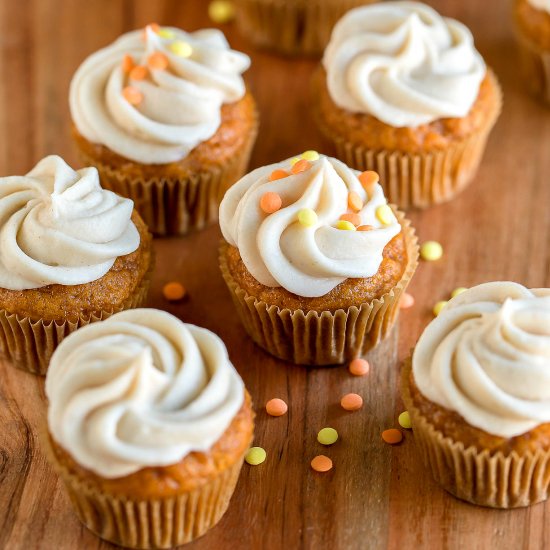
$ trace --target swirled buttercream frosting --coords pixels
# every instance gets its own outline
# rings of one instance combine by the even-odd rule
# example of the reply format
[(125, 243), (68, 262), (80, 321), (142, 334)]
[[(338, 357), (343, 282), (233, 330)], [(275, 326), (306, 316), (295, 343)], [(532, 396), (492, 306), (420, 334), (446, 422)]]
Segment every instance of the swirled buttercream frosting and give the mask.
[(184, 323), (168, 313), (152, 309), (137, 309), (118, 313), (103, 322), (87, 326), (77, 331), (64, 340), (53, 355), (46, 379), (46, 393), (49, 400), (48, 421), (51, 436), (81, 465), (105, 478), (123, 477), (146, 467), (174, 465), (192, 451), (207, 452), (223, 434), (241, 407), (244, 399), (244, 384), (229, 360), (226, 348), (220, 338), (208, 330)]
[(477, 98), (480, 84), (486, 73), (484, 61), (475, 49), (471, 33), (464, 25), (452, 19), (442, 17), (432, 8), (422, 3), (405, 1), (379, 3), (350, 10), (336, 25), (324, 55), (323, 64), (327, 74), (327, 86), (332, 99), (336, 105), (351, 112), (369, 114), (394, 127), (415, 127), (441, 118), (466, 116)]
[[(317, 297), (327, 293), (347, 278), (366, 278), (376, 274), (382, 261), (384, 248), (401, 230), (401, 226), (388, 205), (381, 186), (375, 182), (367, 192), (360, 181), (359, 173), (338, 160), (315, 153), (315, 161), (291, 159), (252, 171), (228, 190), (220, 206), (220, 225), (225, 240), (238, 249), (243, 262), (253, 277), (262, 284), (271, 287), (281, 287), (301, 297)], [(279, 208), (269, 213), (262, 208), (264, 196), (271, 197), (275, 195), (280, 198)]]
[(0, 178), (0, 287), (12, 290), (38, 288), (52, 284), (69, 285), (85, 284), (100, 278), (110, 270), (117, 257), (129, 254), (138, 248), (140, 242), (139, 233), (131, 220), (133, 202), (101, 188), (98, 173), (95, 168), (85, 168), (75, 171), (58, 156), (48, 156), (43, 159), (26, 175)]
[(178, 161), (186, 157), (193, 148), (212, 137), (220, 126), (222, 104), (235, 102), (245, 95), (245, 86), (241, 74), (249, 67), (250, 59), (244, 54), (231, 50), (222, 32), (214, 29), (210, 29), (187, 33), (179, 29), (149, 25), (144, 31), (134, 31), (123, 35), (113, 43), (88, 57), (78, 69), (73, 78), (70, 89), (70, 105), (72, 117), (78, 132), (90, 142), (102, 144), (121, 156), (143, 164), (160, 164)]
[(550, 422), (550, 289), (530, 290), (513, 282), (494, 282), (476, 286), (452, 299), (436, 319), (431, 322), (420, 338), (413, 354), (413, 370), (415, 383), (423, 395), (433, 402), (458, 413), (471, 425), (491, 434), (507, 438), (522, 434), (542, 423)]

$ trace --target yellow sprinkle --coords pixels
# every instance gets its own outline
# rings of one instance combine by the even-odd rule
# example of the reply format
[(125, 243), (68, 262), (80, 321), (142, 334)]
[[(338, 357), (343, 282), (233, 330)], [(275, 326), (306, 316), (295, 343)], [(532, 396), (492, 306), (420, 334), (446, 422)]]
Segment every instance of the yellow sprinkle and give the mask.
[(421, 245), (420, 250), (420, 254), (421, 258), (427, 261), (435, 261), (441, 258), (443, 254), (443, 249), (440, 243), (436, 241), (427, 241)]
[(233, 19), (235, 15), (235, 9), (233, 3), (229, 1), (225, 0), (215, 0), (209, 3), (208, 9), (208, 13), (210, 18), (216, 23), (220, 24), (227, 23)]
[(437, 317), (448, 303), (447, 301), (438, 301), (433, 308), (433, 314)]
[(192, 47), (188, 43), (181, 41), (176, 41), (170, 44), (170, 50), (175, 54), (181, 57), (190, 57), (193, 52)]
[(451, 296), (453, 298), (461, 294), (467, 290), (469, 290), (465, 287), (459, 287), (457, 288), (456, 288), (452, 291)]
[(406, 429), (411, 429), (412, 426), (409, 412), (408, 411), (404, 411), (399, 415), (398, 420), (400, 426)]
[(356, 227), (351, 222), (344, 220), (340, 220), (336, 222), (336, 228), (342, 230), (356, 231)]
[(293, 166), (302, 159), (298, 158), (300, 157), (294, 157), (296, 158), (292, 158), (290, 161), (291, 166)]
[(391, 224), (395, 220), (392, 210), (387, 204), (379, 206), (376, 210), (376, 217), (382, 224), (387, 225)]
[(167, 39), (171, 39), (174, 38), (175, 34), (175, 32), (167, 28), (162, 28), (158, 31), (158, 35), (163, 38)]
[(309, 150), (302, 153), (301, 158), (310, 161), (315, 161), (319, 159), (319, 153), (313, 150)]
[(302, 208), (298, 213), (298, 220), (300, 224), (306, 227), (310, 227), (316, 224), (318, 217), (315, 211), (309, 208)]
[(266, 460), (266, 452), (263, 448), (259, 447), (251, 447), (245, 456), (245, 460), (248, 464), (256, 466), (262, 463)]
[(333, 428), (327, 427), (320, 430), (317, 437), (318, 442), (324, 445), (331, 445), (335, 443), (338, 439), (338, 432)]

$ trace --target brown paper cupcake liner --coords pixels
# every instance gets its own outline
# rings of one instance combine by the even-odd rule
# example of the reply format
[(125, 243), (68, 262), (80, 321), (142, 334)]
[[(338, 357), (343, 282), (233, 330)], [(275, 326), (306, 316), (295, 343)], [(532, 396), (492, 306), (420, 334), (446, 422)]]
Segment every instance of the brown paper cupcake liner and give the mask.
[(494, 83), (498, 91), (498, 103), (486, 122), (485, 126), (468, 137), (453, 144), (442, 150), (420, 153), (409, 153), (400, 151), (379, 149), (369, 149), (334, 135), (317, 116), (317, 122), (321, 131), (325, 137), (335, 148), (337, 157), (350, 166), (359, 170), (372, 170), (380, 174), (380, 182), (389, 201), (405, 209), (410, 207), (423, 208), (449, 201), (467, 186), (475, 176), (484, 152), (489, 134), (500, 113), (502, 105), (502, 95), (500, 87), (495, 77)]
[(515, 452), (506, 455), (501, 452), (491, 453), (487, 450), (480, 451), (473, 447), (465, 448), (463, 443), (447, 437), (430, 423), (413, 404), (409, 387), (409, 380), (411, 369), (411, 358), (404, 363), (401, 382), (402, 398), (411, 417), (415, 443), (426, 466), (431, 472), (436, 481), (447, 491), (460, 499), (479, 505), (496, 508), (513, 508), (526, 506), (546, 500), (549, 494), (550, 478), (550, 452), (525, 453), (520, 455)]
[(110, 310), (98, 311), (88, 315), (82, 315), (75, 321), (65, 320), (64, 321), (35, 319), (20, 316), (0, 309), (0, 355), (4, 357), (15, 366), (32, 374), (45, 375), (52, 355), (55, 350), (62, 340), (77, 329), (90, 323), (103, 320), (120, 311), (140, 307), (144, 305), (147, 299), (154, 262), (152, 259), (151, 265), (140, 284), (131, 296), (121, 305)]
[(405, 236), (407, 255), (407, 265), (401, 278), (393, 289), (379, 298), (344, 310), (330, 311), (308, 311), (284, 309), (257, 299), (241, 288), (229, 271), (226, 258), (227, 243), (223, 242), (220, 248), (220, 265), (222, 274), (229, 289), (239, 317), (250, 337), (261, 347), (276, 357), (293, 363), (318, 366), (340, 364), (364, 354), (386, 337), (396, 320), (399, 310), (399, 301), (417, 267), (418, 259), (418, 245), (414, 230), (401, 212), (393, 209), (401, 225)]
[(49, 459), (65, 484), (69, 496), (79, 520), (90, 530), (102, 539), (124, 547), (150, 549), (175, 547), (192, 541), (201, 536), (218, 523), (226, 511), (238, 480), (245, 454), (215, 477), (192, 491), (169, 497), (146, 500), (134, 500), (127, 496), (116, 495), (103, 492), (81, 479), (58, 462), (49, 435), (43, 434), (43, 446)]
[(87, 166), (95, 166), (98, 170), (102, 186), (134, 201), (135, 207), (152, 233), (158, 236), (183, 235), (195, 230), (200, 230), (216, 222), (218, 218), (219, 205), (226, 190), (243, 176), (247, 168), (257, 133), (258, 123), (257, 114), (253, 126), (239, 151), (224, 165), (206, 167), (186, 178), (172, 177), (144, 178), (130, 177), (111, 166), (79, 150), (81, 161)]
[(535, 44), (516, 27), (516, 37), (519, 48), (524, 76), (524, 80), (529, 90), (532, 94), (546, 103), (550, 104), (550, 51), (542, 49)]
[(236, 4), (237, 12), (237, 24), (241, 33), (248, 37), (255, 45), (280, 52), (289, 55), (320, 55), (329, 41), (333, 27), (340, 18), (349, 10), (360, 5), (372, 3), (366, 0), (237, 0)]

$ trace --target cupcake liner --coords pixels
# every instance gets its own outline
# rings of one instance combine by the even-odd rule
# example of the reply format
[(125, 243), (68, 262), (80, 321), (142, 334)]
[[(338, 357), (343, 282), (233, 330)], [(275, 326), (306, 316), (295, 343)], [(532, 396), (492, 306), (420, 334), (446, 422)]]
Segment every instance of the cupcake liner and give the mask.
[(337, 157), (350, 166), (359, 170), (374, 170), (380, 175), (380, 182), (389, 201), (405, 209), (411, 207), (424, 208), (451, 200), (471, 182), (477, 171), (484, 152), (489, 134), (500, 113), (502, 105), (502, 96), (499, 84), (494, 77), (494, 84), (497, 88), (498, 104), (487, 120), (485, 126), (466, 138), (452, 144), (443, 150), (437, 150), (420, 153), (411, 153), (393, 150), (371, 149), (347, 141), (341, 137), (332, 134), (317, 117), (317, 122), (322, 132), (335, 148)]
[(366, 352), (372, 348), (388, 334), (398, 315), (400, 298), (416, 269), (418, 260), (418, 250), (417, 239), (409, 221), (405, 219), (404, 214), (393, 208), (402, 227), (405, 237), (408, 258), (406, 267), (400, 280), (393, 289), (380, 298), (344, 310), (330, 311), (313, 311), (292, 310), (268, 304), (246, 293), (235, 280), (228, 269), (226, 257), (227, 243), (223, 242), (220, 248), (220, 265), (222, 274), (229, 289), (240, 319), (251, 338), (261, 347), (278, 358), (298, 364), (313, 365), (325, 365), (340, 364)]
[(550, 51), (541, 49), (528, 38), (516, 27), (516, 38), (519, 48), (524, 78), (530, 92), (543, 101), (550, 104)]
[(411, 358), (404, 363), (402, 375), (402, 398), (411, 417), (414, 439), (423, 461), (437, 482), (446, 490), (458, 498), (474, 504), (496, 508), (513, 508), (526, 506), (546, 500), (549, 494), (550, 478), (550, 452), (524, 453), (520, 455), (515, 452), (506, 455), (499, 451), (492, 454), (487, 450), (479, 451), (474, 447), (465, 448), (464, 444), (445, 436), (430, 423), (413, 404), (410, 394), (409, 383), (411, 368)]
[(349, 10), (357, 6), (372, 3), (367, 0), (246, 0), (238, 0), (236, 4), (237, 10), (237, 24), (241, 33), (248, 37), (255, 45), (278, 51), (288, 55), (320, 55), (329, 41), (333, 27), (340, 18)]
[(256, 138), (258, 123), (256, 113), (253, 127), (239, 151), (224, 165), (208, 166), (186, 178), (172, 176), (149, 178), (131, 177), (121, 172), (115, 167), (102, 162), (79, 149), (81, 161), (87, 166), (95, 166), (98, 170), (102, 186), (132, 200), (137, 210), (151, 232), (157, 236), (183, 235), (195, 230), (200, 230), (216, 222), (218, 218), (219, 205), (226, 190), (243, 176), (247, 168), (252, 148)]
[(151, 261), (151, 265), (140, 284), (134, 292), (121, 306), (108, 310), (94, 312), (89, 315), (81, 315), (76, 321), (64, 320), (46, 320), (23, 317), (0, 308), (0, 354), (15, 366), (32, 374), (45, 375), (52, 355), (59, 344), (65, 337), (79, 328), (90, 323), (103, 320), (120, 311), (144, 306), (147, 298), (154, 261)]

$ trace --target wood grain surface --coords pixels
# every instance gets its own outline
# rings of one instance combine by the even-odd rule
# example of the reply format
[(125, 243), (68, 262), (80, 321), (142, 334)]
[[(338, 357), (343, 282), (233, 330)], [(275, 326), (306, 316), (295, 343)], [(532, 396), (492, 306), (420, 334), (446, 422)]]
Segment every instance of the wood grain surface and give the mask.
[[(452, 203), (410, 215), (422, 240), (437, 239), (444, 245), (445, 257), (437, 263), (421, 264), (411, 287), (417, 306), (402, 313), (397, 331), (371, 355), (371, 375), (353, 379), (344, 368), (309, 369), (279, 362), (261, 351), (247, 338), (236, 317), (217, 266), (217, 226), (190, 237), (155, 241), (158, 262), (150, 303), (220, 334), (254, 398), (258, 415), (255, 442), (267, 450), (268, 460), (260, 467), (245, 466), (230, 508), (218, 526), (188, 548), (199, 549), (304, 549), (421, 548), (513, 549), (550, 547), (550, 503), (512, 511), (494, 511), (466, 504), (448, 495), (433, 482), (418, 459), (410, 431), (401, 445), (392, 448), (381, 441), (380, 431), (395, 426), (402, 407), (397, 388), (399, 364), (431, 317), (430, 309), (436, 300), (445, 299), (453, 288), (493, 280), (511, 279), (532, 287), (550, 286), (550, 111), (524, 94), (510, 18), (510, 4), (502, 0), (433, 0), (428, 2), (445, 14), (460, 19), (473, 30), (478, 48), (498, 75), (504, 90), (504, 111), (494, 131), (479, 174), (469, 189)], [(58, 153), (77, 166), (69, 134), (68, 88), (71, 76), (84, 57), (115, 39), (121, 33), (154, 21), (191, 30), (211, 25), (206, 14), (207, 0), (138, 1), (124, 0), (0, 0), (0, 175), (25, 173), (45, 154)], [(0, 364), (0, 547), (12, 550), (111, 548), (79, 524), (61, 485), (41, 452), (38, 431), (45, 417), (44, 380)], [(261, 110), (261, 127), (251, 167), (274, 162), (307, 149), (325, 150), (310, 116), (309, 79), (317, 61), (284, 58), (253, 50), (231, 24), (222, 26), (233, 46), (252, 55), (252, 67), (246, 77)], [(176, 306), (165, 303), (160, 292), (163, 282), (180, 279), (189, 290), (189, 300)], [(341, 396), (352, 390), (364, 396), (365, 407), (357, 413), (345, 413), (338, 405)], [(275, 395), (289, 402), (289, 414), (278, 419), (268, 418), (262, 406)], [(316, 441), (317, 430), (328, 425), (338, 428), (341, 438), (332, 448), (322, 448)], [(334, 470), (322, 475), (310, 471), (309, 460), (321, 452), (333, 458)]]

